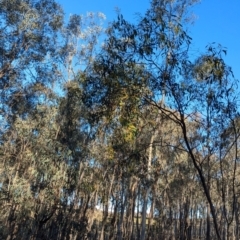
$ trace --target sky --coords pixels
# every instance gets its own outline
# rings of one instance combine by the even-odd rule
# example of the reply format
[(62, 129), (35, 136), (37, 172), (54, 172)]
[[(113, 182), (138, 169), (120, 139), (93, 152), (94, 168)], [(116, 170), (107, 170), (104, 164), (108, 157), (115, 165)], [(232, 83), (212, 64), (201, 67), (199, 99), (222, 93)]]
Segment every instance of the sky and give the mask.
[[(195, 22), (191, 25), (188, 26), (188, 31), (193, 40), (191, 50), (193, 55), (197, 57), (200, 53), (204, 53), (207, 45), (214, 42), (218, 44), (218, 43), (227, 48), (227, 56), (224, 58), (227, 64), (232, 68), (235, 78), (240, 80), (240, 0), (203, 0), (193, 7), (191, 11), (196, 15)], [(85, 14), (88, 12), (101, 12), (105, 14), (107, 18), (107, 21), (111, 21), (115, 19), (117, 15), (115, 10), (116, 8), (120, 9), (125, 19), (134, 22), (137, 18), (136, 13), (144, 14), (146, 10), (150, 7), (150, 0), (131, 0), (133, 1), (125, 0), (57, 0), (63, 8), (66, 15), (67, 16), (71, 14)]]

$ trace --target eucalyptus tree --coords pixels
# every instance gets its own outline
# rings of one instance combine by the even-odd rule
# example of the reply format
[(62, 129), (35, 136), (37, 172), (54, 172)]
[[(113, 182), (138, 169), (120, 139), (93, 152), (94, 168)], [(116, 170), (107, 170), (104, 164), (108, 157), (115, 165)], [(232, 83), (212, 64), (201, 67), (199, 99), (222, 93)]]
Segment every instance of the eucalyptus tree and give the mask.
[[(2, 122), (1, 127), (1, 198), (4, 214), (4, 226), (7, 228), (2, 231), (9, 238), (15, 237), (22, 229), (21, 220), (26, 223), (29, 219), (30, 215), (36, 213), (34, 204), (35, 200), (29, 205), (34, 198), (34, 194), (38, 195), (40, 185), (44, 185), (51, 177), (47, 180), (41, 175), (44, 171), (41, 162), (35, 162), (33, 155), (37, 156), (38, 151), (33, 150), (34, 143), (39, 141), (39, 145), (44, 145), (41, 141), (45, 129), (40, 130), (40, 125), (46, 126), (44, 120), (48, 111), (41, 105), (45, 99), (49, 99), (49, 108), (54, 108), (54, 93), (50, 89), (54, 80), (51, 76), (55, 74), (53, 61), (55, 54), (55, 42), (59, 31), (63, 23), (63, 12), (59, 5), (54, 1), (3, 1), (0, 2), (0, 39), (1, 43), (0, 52), (0, 75), (1, 81), (0, 86), (1, 110), (0, 117)], [(43, 213), (42, 220), (49, 217), (42, 212), (47, 205), (37, 204), (39, 208), (39, 216)], [(47, 152), (39, 158), (43, 161), (47, 161), (49, 152)], [(42, 122), (36, 123), (37, 118), (42, 114), (43, 117)], [(45, 194), (50, 186), (48, 184)], [(25, 215), (26, 219), (20, 219)], [(35, 228), (31, 228), (32, 234)], [(35, 183), (38, 185), (34, 188)]]
[(53, 1), (13, 1), (6, 1), (2, 0), (0, 4), (1, 23), (0, 27), (1, 55), (0, 71), (1, 83), (1, 95), (2, 105), (1, 103), (2, 115), (6, 112), (9, 113), (7, 106), (8, 106), (20, 114), (22, 113), (24, 107), (18, 106), (20, 101), (25, 103), (24, 98), (27, 95), (23, 92), (27, 87), (36, 84), (40, 84), (51, 86), (53, 79), (50, 78), (49, 73), (53, 74), (53, 58), (48, 58), (55, 55), (55, 43), (57, 38), (57, 34), (63, 23), (63, 12), (59, 5)]
[[(223, 161), (222, 157), (223, 145), (222, 133), (237, 116), (237, 94), (234, 80), (230, 68), (225, 64), (222, 54), (227, 50), (210, 46), (207, 53), (199, 57), (196, 62), (190, 60), (189, 51), (191, 40), (184, 29), (185, 18), (188, 8), (195, 1), (168, 1), (152, 1), (151, 7), (143, 17), (139, 17), (138, 24), (129, 24), (120, 14), (117, 21), (113, 22), (108, 31), (108, 39), (105, 44), (103, 52), (94, 64), (93, 73), (85, 82), (87, 104), (95, 109), (94, 114), (111, 114), (121, 109), (120, 100), (125, 88), (124, 81), (128, 83), (128, 88), (136, 87), (142, 91), (136, 92), (142, 106), (150, 105), (158, 109), (159, 113), (169, 119), (176, 127), (181, 129), (180, 140), (181, 145), (173, 144), (172, 148), (176, 149), (180, 146), (188, 155), (187, 159), (192, 163), (197, 174), (196, 180), (200, 182), (209, 207), (207, 217), (208, 221), (206, 233), (209, 240), (213, 235), (210, 228), (212, 218), (217, 239), (221, 239), (223, 235), (220, 230), (220, 224), (215, 207), (216, 203), (215, 194), (216, 181), (220, 181), (223, 186), (224, 179), (223, 174), (219, 175)], [(128, 80), (129, 71), (123, 71), (128, 67), (130, 62), (143, 68), (144, 80), (136, 83), (133, 78)], [(143, 222), (141, 238), (145, 239), (145, 227)], [(233, 190), (231, 199), (237, 199)], [(227, 202), (223, 196), (222, 203)], [(236, 171), (233, 167), (234, 177)], [(130, 71), (135, 72), (134, 67)]]
[[(160, 104), (164, 105), (164, 99), (166, 94), (165, 83), (174, 72), (178, 61), (185, 58), (190, 39), (183, 30), (181, 23), (186, 15), (184, 6), (194, 3), (194, 1), (189, 1), (185, 4), (181, 1), (177, 2), (163, 1), (152, 1), (151, 7), (144, 16), (139, 18), (139, 23), (135, 25), (129, 23), (124, 20), (123, 16), (119, 15), (118, 20), (114, 22), (108, 30), (108, 39), (105, 43), (102, 54), (96, 60), (94, 64), (93, 73), (90, 73), (85, 84), (86, 93), (85, 102), (89, 107), (93, 107), (95, 115), (101, 113), (106, 114), (115, 121), (116, 119), (114, 114), (122, 110), (122, 100), (127, 89), (128, 95), (123, 106), (129, 108), (127, 114), (123, 117), (128, 118), (126, 122), (136, 128), (131, 118), (131, 103), (127, 104), (129, 100), (134, 102), (136, 97), (144, 110), (144, 104), (148, 104), (150, 99), (152, 99)], [(156, 125), (148, 144), (148, 163), (146, 166), (149, 173), (146, 181), (150, 181), (150, 173), (151, 163), (153, 159), (153, 144), (157, 135), (160, 133)], [(149, 194), (148, 184), (146, 183), (144, 197), (142, 221), (141, 239), (145, 239), (146, 225), (145, 227), (147, 206)], [(135, 73), (136, 66), (141, 69), (141, 72)], [(132, 132), (129, 128), (128, 133)], [(142, 114), (140, 109), (139, 114)]]
[[(93, 13), (88, 13), (87, 17), (75, 15), (70, 17), (69, 23), (64, 24), (63, 19), (64, 15), (60, 6), (54, 0), (24, 1), (4, 1), (0, 1), (0, 39), (1, 43), (0, 52), (0, 71), (1, 123), (1, 163), (0, 178), (1, 186), (0, 190), (1, 200), (1, 237), (11, 239), (15, 238), (26, 239), (30, 238), (34, 239), (47, 238), (55, 239), (79, 236), (87, 230), (84, 220), (85, 209), (93, 202), (92, 193), (83, 188), (81, 184), (91, 180), (91, 174), (85, 173), (85, 180), (81, 181), (84, 177), (83, 164), (87, 165), (86, 161), (88, 154), (87, 148), (90, 137), (87, 123), (84, 119), (84, 110), (81, 103), (81, 82), (78, 73), (88, 66), (94, 57), (94, 50), (97, 43), (97, 38), (102, 31), (100, 24), (96, 23), (97, 19)], [(88, 202), (84, 201), (79, 207), (79, 200), (86, 192), (92, 197)], [(99, 19), (103, 19), (105, 15), (98, 13)], [(77, 208), (81, 208), (80, 215), (76, 214)], [(78, 225), (76, 219), (82, 217)], [(65, 213), (68, 208), (69, 214)]]

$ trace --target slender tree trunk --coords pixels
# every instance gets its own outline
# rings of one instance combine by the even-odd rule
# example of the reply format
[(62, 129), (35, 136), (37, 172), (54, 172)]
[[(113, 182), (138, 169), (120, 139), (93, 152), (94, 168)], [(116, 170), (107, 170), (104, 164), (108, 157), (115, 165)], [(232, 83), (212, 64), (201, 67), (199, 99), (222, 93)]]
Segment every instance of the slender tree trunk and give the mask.
[(181, 124), (184, 140), (186, 144), (189, 154), (197, 171), (200, 178), (203, 189), (206, 197), (209, 204), (210, 209), (212, 216), (215, 230), (216, 234), (218, 240), (221, 240), (217, 219), (215, 210), (207, 183), (202, 170), (199, 166), (197, 162), (196, 158), (193, 152), (191, 146), (190, 148), (190, 143), (187, 134), (187, 129), (186, 127), (184, 114), (180, 114), (181, 118)]
[(137, 184), (137, 180), (136, 180), (132, 177), (131, 177), (129, 185), (129, 190), (128, 205), (126, 215), (126, 224), (125, 222), (126, 228), (126, 237), (127, 239), (131, 239), (133, 235), (134, 223), (134, 201), (136, 200), (135, 195), (135, 191)]
[(115, 238), (116, 233), (117, 217), (118, 204), (116, 200), (116, 202), (114, 208), (114, 210), (112, 218), (110, 224), (111, 224), (110, 233), (109, 239), (112, 240), (116, 239)]
[(207, 211), (206, 216), (207, 214), (206, 219), (206, 225), (207, 223), (206, 230), (206, 240), (211, 240), (211, 227), (210, 216), (210, 212), (209, 205), (210, 204), (206, 203), (207, 207)]
[(137, 239), (140, 239), (140, 233), (139, 220), (140, 210), (139, 212), (140, 202), (140, 183), (138, 189), (138, 193), (137, 208), (137, 217), (136, 222), (137, 232), (136, 233)]
[(145, 240), (146, 230), (146, 223), (147, 207), (148, 199), (150, 192), (150, 188), (149, 184), (150, 180), (150, 174), (152, 158), (153, 146), (153, 144), (155, 136), (155, 132), (153, 133), (151, 137), (149, 151), (147, 167), (147, 186), (144, 186), (143, 201), (142, 216), (141, 229), (141, 233), (140, 240)]
[(123, 236), (123, 231), (124, 231), (123, 227), (124, 219), (124, 213), (125, 207), (127, 200), (128, 197), (126, 193), (127, 190), (125, 190), (125, 185), (124, 180), (123, 178), (122, 183), (121, 200), (120, 217), (118, 221), (117, 239), (118, 240), (122, 240)]
[(106, 202), (103, 210), (103, 214), (102, 225), (101, 229), (100, 240), (104, 240), (104, 233), (106, 222), (107, 224), (108, 213), (109, 203), (108, 205), (109, 197), (111, 194), (112, 189), (114, 180), (115, 178), (115, 172), (116, 168), (114, 168), (110, 182), (109, 188), (108, 191), (107, 196), (105, 196), (106, 198)]
[(239, 204), (237, 199), (236, 203), (235, 208), (236, 206), (235, 212), (235, 216), (236, 228), (235, 235), (238, 240), (239, 238), (239, 223), (240, 225), (239, 216)]
[(155, 206), (156, 197), (154, 188), (153, 186), (152, 193), (152, 199), (150, 211), (148, 222), (148, 239), (150, 239), (151, 231), (151, 226), (152, 228), (154, 214)]

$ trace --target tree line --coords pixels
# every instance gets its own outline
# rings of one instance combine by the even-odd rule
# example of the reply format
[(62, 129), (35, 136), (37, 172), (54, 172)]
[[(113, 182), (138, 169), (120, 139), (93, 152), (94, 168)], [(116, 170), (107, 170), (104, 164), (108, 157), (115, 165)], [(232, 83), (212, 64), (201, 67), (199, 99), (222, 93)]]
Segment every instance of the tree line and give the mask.
[(240, 131), (238, 103), (239, 99), (238, 84), (231, 69), (225, 62), (226, 48), (215, 44), (207, 45), (206, 52), (194, 57), (191, 53), (191, 38), (186, 30), (189, 22), (189, 9), (197, 0), (152, 0), (144, 15), (139, 15), (136, 23), (129, 22), (119, 13), (114, 21), (104, 27), (105, 14), (89, 12), (85, 15), (71, 15), (68, 21), (64, 20), (64, 12), (60, 5), (53, 0), (0, 0), (0, 181), (0, 239), (70, 239), (119, 239), (181, 239), (240, 239), (240, 195), (239, 137)]

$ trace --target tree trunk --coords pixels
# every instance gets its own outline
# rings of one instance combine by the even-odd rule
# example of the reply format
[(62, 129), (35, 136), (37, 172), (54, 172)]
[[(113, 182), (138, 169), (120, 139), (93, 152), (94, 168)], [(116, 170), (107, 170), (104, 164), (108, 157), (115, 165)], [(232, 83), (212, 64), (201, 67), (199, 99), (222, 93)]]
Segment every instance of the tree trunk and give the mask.
[(155, 136), (155, 132), (153, 133), (151, 137), (149, 151), (147, 167), (147, 183), (144, 187), (143, 198), (142, 218), (141, 227), (141, 233), (140, 240), (145, 240), (146, 228), (146, 223), (147, 207), (148, 199), (150, 192), (150, 188), (149, 184), (150, 180), (150, 174), (152, 158), (153, 146), (153, 144)]
[(211, 227), (210, 216), (210, 212), (209, 205), (210, 204), (206, 203), (207, 205), (207, 209), (206, 224), (207, 224), (206, 229), (206, 240), (211, 240)]

